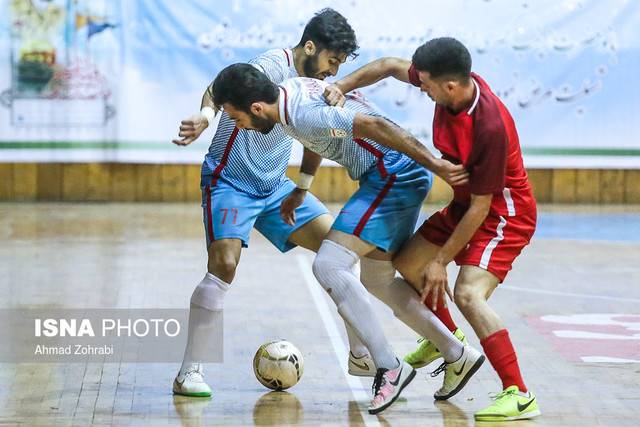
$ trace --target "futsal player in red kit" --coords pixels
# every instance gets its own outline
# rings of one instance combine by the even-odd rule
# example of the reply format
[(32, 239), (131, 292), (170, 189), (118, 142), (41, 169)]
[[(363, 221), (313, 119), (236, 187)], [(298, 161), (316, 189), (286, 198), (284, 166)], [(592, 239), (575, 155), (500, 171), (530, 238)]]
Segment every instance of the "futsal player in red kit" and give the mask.
[[(464, 342), (464, 336), (451, 318), (445, 302), (445, 293), (451, 297), (475, 331), (489, 360), (501, 379), (503, 389), (490, 406), (475, 413), (476, 420), (501, 421), (532, 418), (541, 414), (536, 399), (525, 385), (509, 335), (497, 313), (488, 305), (487, 300), (512, 268), (512, 263), (532, 238), (536, 225), (536, 205), (523, 163), (519, 141), (514, 121), (507, 109), (482, 78), (471, 71), (471, 57), (465, 46), (456, 39), (445, 37), (430, 40), (415, 51), (411, 62), (396, 58), (382, 58), (367, 65), (332, 85), (324, 94), (328, 102), (335, 103), (341, 94), (376, 82), (390, 76), (418, 87), (436, 103), (433, 124), (433, 142), (444, 158), (454, 163), (464, 165), (469, 173), (469, 183), (454, 187), (453, 200), (444, 208), (430, 217), (404, 246), (394, 259), (394, 266), (422, 295), (424, 301), (451, 332)], [(415, 367), (422, 367), (440, 357), (440, 352), (429, 340), (424, 340), (416, 351), (404, 359)], [(448, 286), (446, 267), (453, 260), (460, 268), (453, 294)], [(445, 362), (437, 371), (445, 370), (449, 368)]]

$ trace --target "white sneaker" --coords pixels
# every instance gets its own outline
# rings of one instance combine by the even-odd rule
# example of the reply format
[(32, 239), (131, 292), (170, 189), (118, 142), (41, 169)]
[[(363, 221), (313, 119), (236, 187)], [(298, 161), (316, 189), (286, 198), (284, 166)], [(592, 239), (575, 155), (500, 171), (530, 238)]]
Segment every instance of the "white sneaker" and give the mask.
[(392, 369), (378, 369), (372, 386), (374, 397), (368, 409), (369, 414), (377, 414), (381, 412), (391, 405), (399, 396), (402, 390), (412, 381), (416, 374), (416, 372), (407, 362), (401, 361), (399, 367)]
[(210, 397), (212, 393), (211, 389), (204, 380), (202, 364), (191, 364), (184, 372), (180, 371), (173, 383), (173, 394), (196, 397)]
[(443, 384), (441, 388), (435, 392), (434, 397), (437, 400), (446, 400), (458, 393), (481, 366), (485, 359), (485, 356), (471, 346), (465, 345), (461, 356), (457, 361), (450, 363), (444, 363), (431, 374), (432, 378), (436, 376), (444, 370), (445, 374)]
[(368, 353), (360, 357), (353, 356), (353, 353), (349, 352), (348, 369), (348, 373), (353, 376), (374, 377), (376, 373), (376, 368), (372, 358)]

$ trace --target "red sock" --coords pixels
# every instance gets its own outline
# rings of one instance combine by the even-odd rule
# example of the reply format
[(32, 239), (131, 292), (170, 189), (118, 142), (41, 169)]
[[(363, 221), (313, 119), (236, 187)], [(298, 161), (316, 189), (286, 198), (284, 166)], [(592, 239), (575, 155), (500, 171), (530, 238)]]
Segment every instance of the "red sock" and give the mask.
[(451, 332), (455, 332), (458, 329), (457, 326), (453, 320), (447, 307), (444, 303), (443, 299), (440, 300), (435, 311), (431, 309), (431, 294), (427, 298), (427, 304), (425, 304), (436, 316)]
[(480, 341), (485, 353), (491, 364), (500, 377), (504, 389), (515, 384), (521, 392), (526, 393), (527, 389), (523, 381), (517, 360), (517, 356), (510, 340), (508, 332), (505, 328), (485, 338)]

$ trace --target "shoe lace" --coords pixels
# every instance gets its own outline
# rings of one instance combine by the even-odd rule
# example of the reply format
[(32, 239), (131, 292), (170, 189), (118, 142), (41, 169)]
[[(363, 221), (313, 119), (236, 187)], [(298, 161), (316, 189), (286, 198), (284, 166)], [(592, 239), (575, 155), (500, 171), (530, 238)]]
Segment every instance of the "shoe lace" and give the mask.
[(498, 393), (489, 393), (489, 396), (491, 400), (497, 401), (506, 396), (511, 394), (515, 394), (516, 393), (512, 390), (504, 390)]
[(430, 376), (432, 377), (436, 377), (442, 372), (446, 371), (447, 363), (445, 362), (444, 361), (441, 365), (432, 372), (431, 372)]
[(389, 369), (379, 368), (376, 373), (372, 387), (372, 392), (375, 397), (378, 393), (381, 387), (386, 383), (386, 379), (384, 375), (388, 370)]
[(184, 377), (185, 379), (194, 380), (199, 380), (202, 378), (202, 374), (197, 367), (191, 367), (184, 373)]

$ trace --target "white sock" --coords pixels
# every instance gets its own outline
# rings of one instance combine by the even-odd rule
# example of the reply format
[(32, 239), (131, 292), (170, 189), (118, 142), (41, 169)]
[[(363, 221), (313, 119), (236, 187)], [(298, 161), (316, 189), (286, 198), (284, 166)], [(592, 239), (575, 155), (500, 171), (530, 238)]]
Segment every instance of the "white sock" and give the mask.
[(336, 304), (339, 313), (348, 325), (352, 326), (358, 337), (369, 350), (376, 366), (380, 368), (393, 369), (398, 366), (398, 361), (386, 339), (381, 326), (368, 299), (366, 291), (352, 270), (359, 257), (354, 252), (332, 241), (324, 240), (314, 261), (313, 268), (314, 275)]
[(434, 314), (421, 302), (419, 294), (402, 277), (394, 278), (395, 270), (392, 265), (391, 261), (386, 261), (363, 258), (361, 262), (361, 279), (368, 291), (390, 307), (396, 317), (420, 335), (432, 341), (440, 351), (447, 362), (454, 362), (462, 355), (463, 345)]
[(221, 346), (222, 330), (221, 332), (224, 298), (230, 285), (212, 274), (207, 272), (205, 276), (195, 289), (191, 298), (188, 331), (188, 339), (180, 372), (182, 373), (193, 364), (197, 364), (211, 354), (220, 351), (216, 346)]
[(378, 294), (383, 293), (387, 290), (386, 288), (391, 284), (395, 277), (396, 270), (393, 266), (391, 261), (377, 260), (369, 258), (362, 258), (361, 260), (360, 279), (367, 291), (377, 298), (386, 303)]
[[(359, 358), (369, 354), (368, 350), (364, 344), (358, 337), (354, 329), (347, 323), (349, 322), (344, 322), (349, 345), (350, 352), (357, 358)], [(356, 277), (360, 276), (359, 275), (360, 271), (356, 262), (351, 270)], [(370, 301), (368, 293), (367, 294), (367, 300)]]

